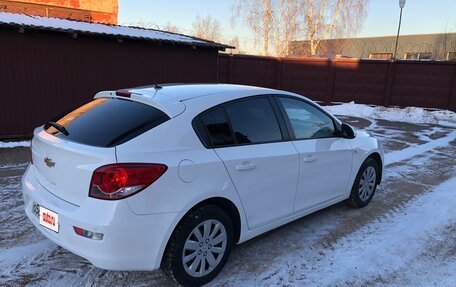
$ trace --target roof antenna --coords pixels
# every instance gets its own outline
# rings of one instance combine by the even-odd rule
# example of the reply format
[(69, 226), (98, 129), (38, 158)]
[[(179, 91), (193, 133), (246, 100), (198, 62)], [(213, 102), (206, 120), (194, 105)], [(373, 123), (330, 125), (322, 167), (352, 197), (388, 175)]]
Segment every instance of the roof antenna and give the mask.
[(158, 90), (163, 88), (163, 87), (156, 83), (154, 85), (154, 89)]

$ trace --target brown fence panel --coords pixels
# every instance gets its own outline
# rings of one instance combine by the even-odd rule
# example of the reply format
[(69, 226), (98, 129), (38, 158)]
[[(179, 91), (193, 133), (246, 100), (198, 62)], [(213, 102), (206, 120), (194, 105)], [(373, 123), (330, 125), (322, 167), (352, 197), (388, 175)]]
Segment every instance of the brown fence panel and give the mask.
[(371, 61), (348, 59), (336, 59), (334, 62), (335, 66), (334, 87), (332, 101), (337, 102), (346, 102), (355, 101), (356, 103), (382, 105), (385, 94), (388, 76), (388, 61)]
[(399, 61), (395, 63), (395, 68), (392, 86), (390, 105), (405, 106), (414, 106), (430, 108), (434, 108), (449, 109), (455, 81), (456, 81), (456, 67), (455, 63), (441, 62), (421, 62)]
[(0, 106), (3, 110), (0, 114), (0, 137), (9, 137), (15, 135), (30, 134), (34, 127), (41, 125), (55, 115), (89, 100), (99, 91), (129, 87), (148, 84), (170, 82), (217, 82), (217, 50), (197, 49), (175, 46), (160, 46), (147, 42), (118, 42), (113, 39), (105, 39), (85, 37), (72, 38), (70, 34), (42, 32), (35, 32), (27, 30), (22, 34), (15, 30), (1, 28), (0, 33)]
[(347, 102), (354, 101), (358, 103), (378, 105), (409, 106), (448, 109), (456, 111), (456, 62), (416, 61), (403, 61), (393, 62), (385, 60), (333, 59), (311, 58), (278, 58), (241, 55), (229, 55), (221, 54), (219, 58), (219, 82), (243, 84), (283, 89), (301, 94), (314, 100), (328, 102)]
[[(225, 75), (223, 71), (220, 79), (219, 80), (220, 83), (228, 83), (250, 85), (271, 88), (277, 88), (278, 85), (279, 63), (276, 58), (255, 56), (239, 55), (225, 55), (221, 57), (229, 57), (228, 64), (228, 73)], [(223, 69), (226, 67), (222, 65), (218, 66)]]
[(330, 72), (330, 61), (326, 59), (309, 59), (304, 61), (301, 59), (282, 59), (282, 70), (280, 85), (280, 89), (295, 92), (315, 100), (322, 101), (326, 101), (327, 92), (326, 90)]
[(230, 55), (226, 54), (220, 54), (218, 58), (218, 82), (221, 83), (230, 83), (229, 72), (230, 74), (230, 66), (232, 57)]

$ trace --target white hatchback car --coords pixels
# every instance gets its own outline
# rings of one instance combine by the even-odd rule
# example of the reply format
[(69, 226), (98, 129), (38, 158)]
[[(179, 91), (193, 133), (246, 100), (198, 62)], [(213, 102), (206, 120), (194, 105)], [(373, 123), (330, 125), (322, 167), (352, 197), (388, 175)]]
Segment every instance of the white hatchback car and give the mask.
[(381, 179), (383, 162), (383, 150), (378, 140), (341, 122), (311, 100), (290, 92), (246, 86), (214, 84), (200, 85), (183, 84), (143, 87), (98, 93), (92, 101), (72, 111), (61, 115), (35, 130), (32, 142), (32, 161), (23, 177), (23, 191), (26, 215), (45, 236), (64, 248), (87, 259), (97, 267), (110, 270), (152, 270), (162, 267), (173, 279), (184, 285), (202, 285), (215, 277), (223, 267), (233, 246), (313, 212), (345, 200), (352, 206), (361, 207), (369, 203)]

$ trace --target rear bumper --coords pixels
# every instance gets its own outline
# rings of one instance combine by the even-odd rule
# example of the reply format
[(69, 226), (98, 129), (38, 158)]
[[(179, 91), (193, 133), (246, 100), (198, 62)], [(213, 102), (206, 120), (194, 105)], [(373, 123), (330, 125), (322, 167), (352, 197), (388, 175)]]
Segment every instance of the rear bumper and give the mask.
[[(74, 205), (59, 198), (44, 189), (35, 178), (33, 166), (29, 166), (22, 179), (22, 187), (26, 213), (29, 219), (43, 235), (60, 246), (88, 260), (94, 265), (102, 269), (127, 271), (134, 270), (153, 270), (160, 267), (161, 259), (168, 240), (182, 214), (179, 213), (165, 213), (150, 215), (137, 215), (131, 212), (125, 200), (115, 201), (107, 201), (88, 198), (79, 206)], [(40, 225), (39, 219), (32, 211), (33, 202), (38, 204), (57, 213), (59, 217), (59, 232), (57, 233)], [(74, 230), (74, 225), (87, 230), (104, 234), (103, 240), (94, 240), (77, 235)]]

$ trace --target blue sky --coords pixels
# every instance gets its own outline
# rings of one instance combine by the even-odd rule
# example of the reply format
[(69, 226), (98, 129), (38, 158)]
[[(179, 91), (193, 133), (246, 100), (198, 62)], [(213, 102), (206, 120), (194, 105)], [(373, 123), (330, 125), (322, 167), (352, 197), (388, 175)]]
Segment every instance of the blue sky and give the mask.
[[(246, 25), (240, 23), (234, 26), (231, 23), (232, 7), (236, 0), (119, 0), (119, 24), (135, 22), (150, 22), (162, 26), (169, 22), (182, 28), (184, 33), (189, 33), (194, 19), (197, 15), (205, 17), (208, 13), (220, 21), (224, 35), (228, 37), (238, 36), (243, 41), (249, 42), (254, 38)], [(403, 20), (400, 34), (420, 34), (456, 31), (456, 0), (407, 0), (403, 13)], [(398, 0), (370, 0), (367, 12), (367, 16), (362, 29), (358, 35), (367, 37), (374, 36), (394, 35), (397, 31), (399, 12)]]

